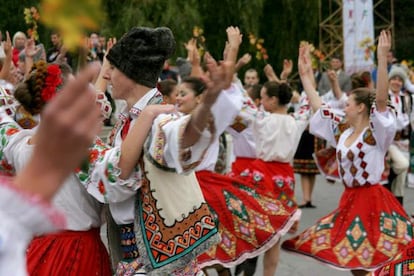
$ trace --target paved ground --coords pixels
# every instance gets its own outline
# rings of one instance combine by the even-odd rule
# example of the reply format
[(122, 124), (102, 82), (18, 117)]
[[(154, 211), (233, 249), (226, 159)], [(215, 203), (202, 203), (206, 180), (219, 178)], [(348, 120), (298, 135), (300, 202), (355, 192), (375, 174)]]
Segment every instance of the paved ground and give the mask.
[[(317, 177), (317, 183), (315, 187), (313, 203), (318, 207), (315, 209), (303, 209), (299, 232), (311, 225), (319, 218), (323, 216), (336, 207), (340, 196), (343, 190), (342, 185), (338, 183), (334, 184), (328, 184), (325, 180), (320, 177)], [(312, 259), (303, 258), (303, 257), (287, 253), (282, 250), (279, 264), (277, 272), (275, 275), (280, 276), (324, 276), (333, 275), (338, 276), (351, 275), (350, 273), (336, 270), (323, 265)], [(404, 204), (409, 214), (414, 211), (414, 189), (407, 188)], [(301, 191), (299, 178), (297, 178), (296, 194), (298, 198), (298, 202), (301, 202)], [(260, 258), (255, 276), (261, 276), (263, 272), (261, 268), (262, 264)], [(209, 271), (209, 275), (214, 276), (218, 275), (213, 271)]]

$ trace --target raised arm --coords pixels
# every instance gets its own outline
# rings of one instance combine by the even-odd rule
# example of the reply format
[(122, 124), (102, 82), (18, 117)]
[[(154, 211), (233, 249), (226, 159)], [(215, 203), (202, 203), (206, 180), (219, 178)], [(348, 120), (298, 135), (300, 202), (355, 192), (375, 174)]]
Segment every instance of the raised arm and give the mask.
[(343, 93), (340, 87), (336, 72), (332, 70), (328, 70), (327, 73), (329, 80), (331, 84), (332, 90), (334, 95), (337, 100), (341, 99)]
[[(12, 45), (9, 33), (7, 30), (6, 35), (6, 40), (3, 45), (4, 49), (5, 55), (6, 56), (4, 61), (3, 66), (0, 72), (0, 79), (7, 79), (10, 73), (11, 64), (12, 60)], [(0, 42), (1, 44), (1, 40)]]
[(145, 107), (140, 115), (137, 119), (132, 127), (129, 131), (125, 139), (122, 144), (121, 149), (121, 154), (118, 166), (121, 170), (120, 179), (127, 179), (131, 174), (134, 168), (137, 164), (142, 152), (143, 146), (147, 138), (152, 126), (154, 120), (159, 114), (164, 113), (169, 113), (174, 111), (174, 105), (150, 105)]
[(268, 81), (274, 81), (280, 83), (280, 79), (277, 76), (273, 68), (270, 64), (266, 64), (263, 70), (265, 74), (266, 78), (267, 76)]
[(293, 68), (293, 61), (289, 59), (284, 59), (283, 64), (283, 69), (280, 76), (280, 80), (285, 81), (287, 81), (289, 76), (292, 72)]
[[(102, 91), (102, 92), (106, 91), (107, 85), (107, 81), (103, 76), (110, 66), (110, 64), (108, 60), (106, 58), (106, 54), (103, 59), (103, 63), (102, 64), (101, 69), (97, 78), (95, 82), (95, 87), (98, 91)], [(107, 49), (106, 53), (110, 52), (109, 51), (116, 42), (116, 38), (109, 38), (107, 42)]]
[(197, 105), (193, 112), (190, 120), (186, 127), (183, 137), (182, 146), (185, 148), (194, 145), (200, 138), (203, 130), (208, 127), (209, 122), (212, 115), (210, 109), (215, 102), (221, 91), (230, 87), (233, 78), (235, 65), (234, 62), (228, 61), (222, 61), (219, 65), (210, 54), (206, 53), (205, 55), (205, 59), (209, 74), (204, 76), (203, 79), (206, 84), (206, 90), (204, 93), (204, 97), (201, 103)]
[(309, 101), (313, 111), (317, 110), (321, 107), (322, 101), (315, 89), (315, 83), (311, 61), (309, 44), (304, 44), (300, 46), (299, 50), (298, 67), (300, 78), (302, 82), (303, 87), (309, 99)]
[(204, 72), (201, 66), (200, 56), (199, 51), (197, 47), (197, 41), (195, 38), (191, 38), (185, 45), (185, 47), (187, 51), (187, 57), (191, 64), (191, 73), (190, 75), (194, 77), (201, 77), (204, 73)]
[(231, 26), (226, 29), (227, 36), (227, 40), (223, 57), (224, 60), (229, 61), (233, 63), (236, 63), (240, 44), (241, 44), (242, 40), (242, 35), (240, 32), (239, 28)]
[(249, 53), (245, 53), (241, 58), (239, 58), (237, 62), (235, 67), (235, 71), (238, 72), (240, 69), (251, 61), (252, 57)]
[(377, 54), (378, 63), (377, 76), (377, 81), (376, 88), (377, 86), (376, 97), (376, 104), (378, 112), (382, 112), (386, 111), (387, 104), (388, 98), (388, 84), (387, 61), (387, 54), (391, 47), (391, 32), (383, 30), (380, 34), (378, 41)]

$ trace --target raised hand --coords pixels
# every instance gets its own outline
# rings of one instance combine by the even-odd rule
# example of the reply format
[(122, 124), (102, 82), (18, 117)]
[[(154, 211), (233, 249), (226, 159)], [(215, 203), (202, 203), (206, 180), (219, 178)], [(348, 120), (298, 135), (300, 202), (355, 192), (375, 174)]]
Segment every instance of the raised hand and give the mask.
[(239, 28), (231, 26), (226, 29), (227, 36), (227, 40), (230, 46), (233, 47), (239, 47), (242, 42), (242, 36), (243, 36), (240, 32)]
[(6, 57), (12, 55), (12, 44), (9, 33), (10, 32), (6, 31), (6, 39), (3, 43), (3, 49), (5, 53)]
[(239, 28), (231, 26), (226, 29), (227, 37), (227, 41), (225, 47), (225, 49), (223, 55), (223, 59), (226, 60), (236, 63), (239, 47), (242, 41), (242, 35), (240, 32)]
[(322, 103), (321, 99), (315, 89), (316, 87), (312, 66), (310, 54), (310, 47), (308, 43), (302, 43), (299, 48), (298, 65), (298, 69), (301, 81), (304, 89), (309, 99), (309, 101), (313, 111), (315, 111), (319, 109)]
[(335, 71), (333, 70), (327, 70), (327, 75), (331, 83), (335, 82), (337, 79), (337, 75)]
[(269, 64), (266, 64), (263, 70), (266, 76), (269, 81), (274, 81), (280, 83), (280, 79), (279, 79), (274, 71), (273, 67)]
[(391, 40), (391, 35), (390, 31), (383, 31), (385, 30), (381, 31), (378, 41), (377, 51), (377, 55), (378, 59), (386, 57), (391, 48), (392, 41)]
[(33, 38), (30, 38), (26, 40), (25, 49), (24, 49), (26, 57), (31, 58), (33, 58), (41, 49), (40, 47), (36, 47), (35, 42)]
[(238, 61), (239, 64), (240, 62), (243, 66), (251, 62), (252, 58), (251, 54), (247, 53), (245, 53)]
[(292, 72), (293, 68), (293, 62), (292, 60), (284, 59), (283, 64), (283, 69), (280, 76), (281, 80), (287, 80), (289, 76)]
[(390, 31), (383, 30), (380, 34), (378, 41), (377, 49), (378, 65), (377, 71), (376, 98), (376, 104), (378, 111), (383, 112), (387, 109), (388, 93), (388, 83), (387, 60), (387, 55), (391, 47), (391, 35)]
[(308, 43), (305, 43), (300, 46), (299, 51), (298, 65), (298, 69), (300, 76), (311, 75), (313, 76), (313, 72), (311, 59), (310, 54), (310, 47)]
[(210, 54), (206, 52), (205, 57), (205, 61), (207, 68), (208, 74), (205, 74), (202, 78), (206, 85), (206, 92), (204, 92), (204, 98), (203, 103), (210, 106), (214, 103), (216, 99), (222, 90), (229, 88), (232, 82), (234, 71), (235, 64), (231, 61), (226, 60), (218, 64)]

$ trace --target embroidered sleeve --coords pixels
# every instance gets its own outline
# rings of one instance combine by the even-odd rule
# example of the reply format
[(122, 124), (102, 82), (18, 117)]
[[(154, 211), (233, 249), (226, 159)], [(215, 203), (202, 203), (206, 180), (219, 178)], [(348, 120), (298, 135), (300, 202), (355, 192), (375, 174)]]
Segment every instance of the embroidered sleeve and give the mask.
[(378, 112), (374, 103), (371, 109), (370, 120), (370, 127), (373, 133), (373, 135), (379, 147), (384, 151), (386, 151), (393, 141), (395, 134), (397, 130), (397, 126), (396, 122), (397, 120), (396, 113), (394, 109), (390, 107), (388, 107), (386, 112)]
[(10, 91), (10, 90), (4, 88), (0, 86), (0, 107), (4, 109), (7, 115), (13, 117), (15, 114), (17, 106), (19, 106), (19, 102), (15, 99), (13, 95)]
[(311, 117), (310, 122), (310, 132), (314, 135), (321, 138), (326, 140), (332, 146), (336, 147), (338, 141), (340, 136), (347, 128), (347, 127), (344, 121), (344, 117), (337, 114), (330, 108), (324, 103), (321, 108), (315, 112), (315, 114)]
[(112, 112), (112, 108), (111, 104), (107, 98), (104, 92), (100, 91), (101, 90), (96, 90), (96, 103), (99, 105), (103, 118), (107, 119), (110, 118)]
[(81, 167), (76, 170), (77, 177), (91, 195), (93, 196), (99, 201), (103, 203), (120, 202), (134, 195), (136, 191), (141, 185), (141, 175), (140, 170), (137, 166), (129, 178), (123, 180), (119, 178), (121, 172), (118, 166), (120, 155), (120, 147), (110, 147), (104, 143), (101, 139), (97, 137), (93, 145), (89, 149), (89, 155), (87, 160), (85, 160)]
[(21, 131), (21, 127), (7, 114), (7, 110), (3, 108), (0, 108), (0, 174), (10, 176), (15, 175), (15, 168), (10, 164), (10, 160), (7, 157), (6, 152), (6, 148), (9, 147), (10, 143), (13, 143), (16, 138), (17, 134)]

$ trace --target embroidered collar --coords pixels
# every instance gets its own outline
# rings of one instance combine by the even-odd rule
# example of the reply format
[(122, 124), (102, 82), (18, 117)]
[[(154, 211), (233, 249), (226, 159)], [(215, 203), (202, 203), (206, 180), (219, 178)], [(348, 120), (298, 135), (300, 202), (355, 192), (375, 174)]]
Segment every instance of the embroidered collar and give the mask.
[(125, 108), (124, 110), (120, 115), (120, 119), (123, 119), (129, 117), (129, 116), (134, 119), (137, 118), (144, 108), (150, 103), (153, 98), (161, 96), (162, 99), (162, 94), (156, 89), (158, 88), (153, 88), (144, 95), (141, 99), (136, 102), (132, 108), (128, 111)]

